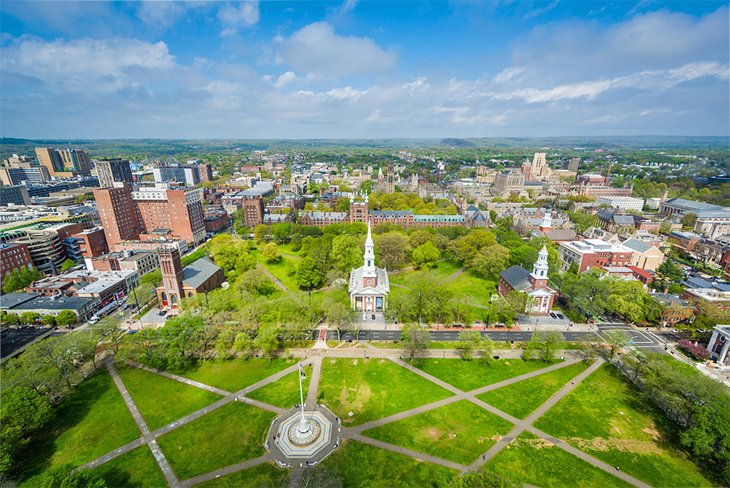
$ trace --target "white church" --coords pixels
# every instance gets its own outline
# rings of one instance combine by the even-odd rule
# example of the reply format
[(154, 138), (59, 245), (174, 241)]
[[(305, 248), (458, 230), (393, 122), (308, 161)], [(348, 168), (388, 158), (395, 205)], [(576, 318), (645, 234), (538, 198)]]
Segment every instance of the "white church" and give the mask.
[(387, 299), (389, 291), (389, 284), (388, 275), (386, 270), (375, 266), (375, 262), (374, 243), (372, 238), (370, 222), (368, 219), (368, 227), (367, 238), (365, 243), (364, 260), (363, 266), (352, 270), (350, 275), (349, 292), (352, 308), (357, 311), (364, 312), (379, 312), (384, 311), (387, 307)]

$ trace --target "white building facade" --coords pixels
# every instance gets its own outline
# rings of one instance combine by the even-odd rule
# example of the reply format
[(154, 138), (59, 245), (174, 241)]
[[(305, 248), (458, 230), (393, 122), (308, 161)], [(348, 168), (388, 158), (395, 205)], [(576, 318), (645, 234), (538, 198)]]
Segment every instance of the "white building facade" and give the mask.
[(363, 266), (351, 271), (349, 286), (348, 290), (350, 295), (351, 305), (354, 310), (362, 312), (381, 312), (387, 309), (387, 300), (389, 292), (389, 283), (387, 271), (385, 269), (376, 267), (375, 262), (374, 243), (372, 238), (370, 222), (368, 222), (368, 229), (367, 238), (365, 243), (364, 262)]

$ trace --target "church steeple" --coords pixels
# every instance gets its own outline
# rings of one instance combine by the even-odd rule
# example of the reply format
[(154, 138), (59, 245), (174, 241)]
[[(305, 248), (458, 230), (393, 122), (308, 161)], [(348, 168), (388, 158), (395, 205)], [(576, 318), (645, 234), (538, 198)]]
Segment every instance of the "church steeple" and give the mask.
[(363, 277), (371, 277), (373, 278), (377, 276), (376, 273), (374, 247), (374, 242), (372, 238), (371, 227), (370, 221), (368, 218), (368, 228), (367, 237), (365, 243), (365, 249), (363, 259), (364, 259), (363, 272)]
[(542, 221), (540, 225), (540, 231), (546, 232), (552, 229), (552, 212), (548, 209), (545, 213), (543, 217)]
[(538, 258), (533, 267), (533, 271), (530, 275), (530, 281), (533, 283), (533, 287), (538, 287), (545, 286), (548, 278), (548, 252), (546, 246), (543, 246), (539, 253)]

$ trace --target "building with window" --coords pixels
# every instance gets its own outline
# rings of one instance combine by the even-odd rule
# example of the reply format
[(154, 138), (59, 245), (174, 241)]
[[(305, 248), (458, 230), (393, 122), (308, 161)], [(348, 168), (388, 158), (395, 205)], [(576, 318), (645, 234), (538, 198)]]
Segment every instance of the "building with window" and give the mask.
[(387, 269), (377, 267), (375, 263), (374, 242), (372, 238), (370, 223), (368, 221), (368, 230), (365, 244), (364, 259), (364, 265), (351, 271), (348, 291), (350, 295), (351, 305), (354, 310), (364, 312), (381, 312), (387, 309), (387, 299), (390, 290)]
[(134, 182), (129, 161), (117, 158), (112, 159), (108, 159), (104, 159), (96, 160), (95, 163), (100, 188), (115, 186), (114, 183)]
[(197, 260), (186, 267), (182, 268), (180, 254), (176, 250), (161, 248), (158, 252), (160, 266), (162, 274), (162, 286), (157, 288), (158, 305), (162, 309), (178, 309), (182, 299), (192, 298), (201, 293), (206, 293), (220, 287), (225, 280), (225, 275), (223, 270), (206, 257)]
[(0, 244), (0, 283), (1, 283), (5, 275), (11, 271), (22, 268), (22, 267), (31, 268), (33, 264), (27, 245), (23, 244), (12, 243), (8, 244)]
[(576, 241), (562, 242), (558, 243), (558, 253), (562, 263), (562, 270), (567, 271), (574, 263), (577, 267), (579, 272), (583, 272), (592, 267), (605, 267), (609, 266), (618, 267), (628, 267), (632, 262), (634, 251), (629, 248), (619, 244), (613, 244), (597, 239), (587, 239), (580, 241)]
[(730, 356), (728, 353), (730, 350), (730, 326), (726, 325), (719, 325), (714, 328), (707, 348), (710, 353), (710, 358), (716, 362), (723, 366), (730, 366)]

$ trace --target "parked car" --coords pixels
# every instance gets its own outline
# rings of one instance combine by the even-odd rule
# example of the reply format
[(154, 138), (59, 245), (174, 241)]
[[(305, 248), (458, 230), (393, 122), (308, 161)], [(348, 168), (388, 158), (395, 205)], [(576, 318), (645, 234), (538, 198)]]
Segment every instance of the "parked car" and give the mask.
[(160, 316), (163, 316), (167, 314), (167, 310), (162, 310), (158, 312), (159, 317)]
[(556, 313), (557, 317), (562, 320), (562, 319), (566, 319), (565, 318), (562, 314), (558, 313)]
[(551, 312), (549, 314), (553, 319), (557, 319), (557, 317), (555, 313)]

